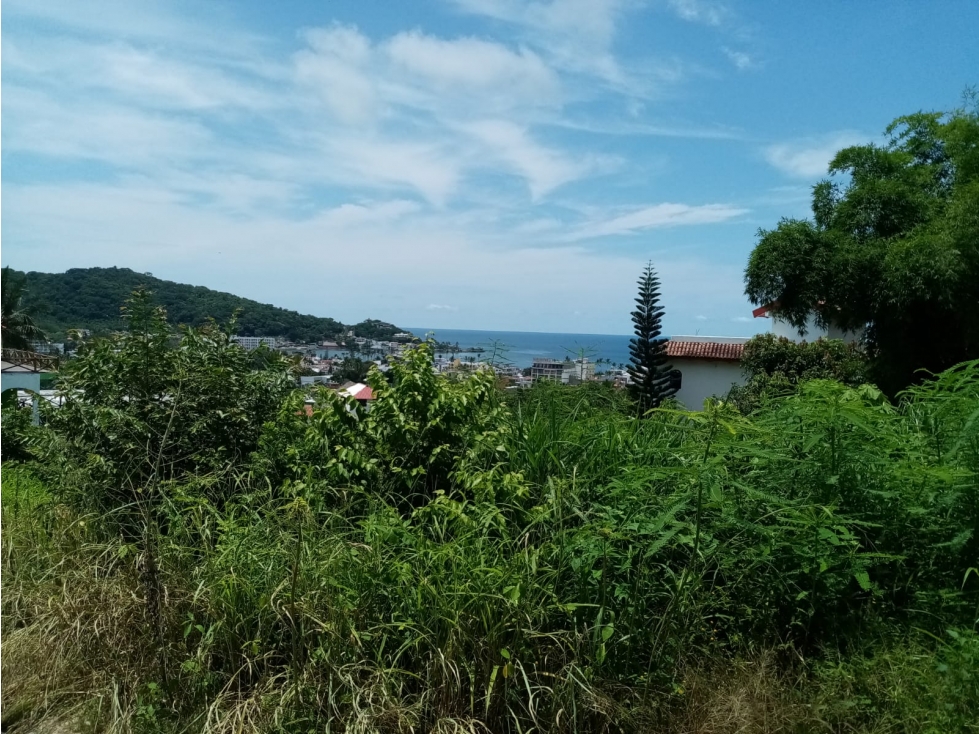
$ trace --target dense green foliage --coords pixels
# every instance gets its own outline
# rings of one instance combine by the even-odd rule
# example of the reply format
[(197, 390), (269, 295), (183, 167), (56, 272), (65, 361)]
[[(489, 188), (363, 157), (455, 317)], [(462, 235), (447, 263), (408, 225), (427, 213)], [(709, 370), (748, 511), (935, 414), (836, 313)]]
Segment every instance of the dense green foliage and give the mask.
[(922, 112), (897, 119), (887, 130), (888, 143), (849, 147), (837, 153), (828, 170), (837, 177), (820, 183), (813, 190), (811, 220), (782, 220), (774, 230), (762, 230), (746, 270), (746, 294), (757, 304), (773, 304), (776, 314), (801, 327), (812, 314), (823, 324), (833, 323), (852, 332), (866, 328), (866, 345), (873, 362), (874, 378), (890, 395), (914, 381), (916, 369), (939, 371), (964, 360), (979, 358), (979, 108), (974, 107), (946, 114)]
[(362, 382), (366, 379), (370, 366), (374, 363), (366, 361), (354, 356), (349, 356), (344, 358), (342, 364), (333, 371), (333, 379), (341, 383), (349, 381), (356, 382)]
[(611, 387), (542, 385), (502, 402), (491, 372), (451, 378), (434, 373), (430, 344), (413, 349), (384, 376), (374, 369), (368, 378), (377, 397), (369, 411), (324, 389), (307, 416), (300, 391), (285, 391), (287, 363), (236, 348), (213, 324), (171, 340), (161, 314), (141, 295), (130, 305), (128, 333), (83, 352), (61, 383), (69, 404), (46, 412), (46, 426), (23, 429), (36, 463), (4, 467), (2, 600), (4, 720), (77, 717), (117, 731), (391, 732), (447, 731), (975, 731), (979, 715), (979, 570), (979, 363), (964, 364), (890, 402), (872, 386), (811, 379), (747, 415), (716, 402), (700, 414), (661, 408), (638, 421), (631, 403)]
[(44, 339), (44, 333), (36, 323), (32, 311), (25, 304), (25, 279), (23, 275), (4, 266), (0, 280), (0, 290), (2, 290), (2, 334), (0, 340), (4, 348), (30, 350), (32, 341)]
[(348, 330), (369, 338), (386, 338), (400, 330), (391, 324), (370, 320), (348, 327), (333, 319), (306, 315), (203, 287), (175, 283), (123, 268), (84, 268), (54, 274), (35, 272), (24, 273), (29, 302), (36, 308), (41, 325), (53, 335), (65, 335), (70, 329), (87, 329), (97, 333), (106, 333), (124, 328), (120, 306), (134, 289), (145, 288), (152, 291), (155, 303), (166, 309), (172, 322), (189, 326), (202, 326), (211, 318), (225, 324), (238, 312), (238, 333), (245, 336), (275, 336), (297, 341), (318, 341), (335, 339)]
[(761, 401), (770, 397), (792, 393), (801, 382), (816, 379), (832, 379), (849, 386), (858, 386), (868, 381), (869, 366), (865, 354), (857, 344), (831, 339), (818, 339), (812, 342), (794, 342), (786, 338), (767, 333), (755, 336), (745, 344), (741, 364), (747, 379), (745, 385), (732, 387), (728, 398), (745, 413), (758, 407)]
[(666, 339), (660, 336), (664, 310), (659, 304), (659, 281), (651, 264), (647, 265), (638, 283), (639, 289), (635, 299), (636, 308), (631, 314), (635, 335), (630, 341), (630, 358), (628, 372), (632, 380), (631, 391), (640, 414), (660, 406), (662, 402), (675, 394), (676, 390), (666, 352)]
[(368, 319), (348, 328), (353, 331), (356, 336), (369, 339), (386, 341), (391, 340), (394, 334), (404, 331), (393, 324), (375, 319)]
[(145, 499), (161, 484), (222, 470), (243, 462), (257, 447), (264, 421), (271, 420), (295, 384), (288, 371), (292, 363), (269, 349), (246, 351), (232, 341), (227, 332), (212, 322), (199, 329), (183, 329), (179, 340), (173, 339), (164, 309), (153, 306), (148, 291), (137, 291), (123, 309), (127, 330), (82, 345), (77, 359), (66, 361), (58, 387), (65, 397), (62, 408), (50, 412), (39, 450), (45, 458), (45, 470), (63, 491), (76, 493), (73, 504), (96, 512), (129, 512), (137, 499)]

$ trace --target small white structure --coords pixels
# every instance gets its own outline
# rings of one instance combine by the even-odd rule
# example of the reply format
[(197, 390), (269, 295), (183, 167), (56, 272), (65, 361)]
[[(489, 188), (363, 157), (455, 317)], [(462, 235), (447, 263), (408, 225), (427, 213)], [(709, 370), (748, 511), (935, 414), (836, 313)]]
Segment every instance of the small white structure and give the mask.
[(596, 364), (587, 358), (583, 357), (572, 361), (563, 363), (561, 378), (562, 383), (567, 384), (573, 384), (581, 382), (593, 380), (595, 377)]
[(41, 393), (41, 374), (46, 371), (51, 371), (57, 363), (53, 358), (44, 356), (33, 352), (10, 349), (3, 349), (0, 364), (0, 393), (8, 390), (25, 391), (32, 395), (32, 411), (34, 424), (38, 424), (38, 397)]
[(235, 335), (230, 338), (244, 348), (248, 350), (256, 349), (263, 344), (267, 346), (271, 349), (275, 349), (277, 341), (275, 337), (255, 337), (239, 336)]
[(673, 336), (666, 344), (666, 351), (673, 369), (679, 372), (679, 388), (675, 396), (688, 410), (701, 411), (706, 399), (712, 397), (724, 398), (733, 386), (745, 383), (740, 361), (748, 337)]
[(300, 376), (300, 382), (301, 386), (307, 386), (317, 384), (329, 385), (331, 381), (331, 375), (319, 374), (318, 375)]

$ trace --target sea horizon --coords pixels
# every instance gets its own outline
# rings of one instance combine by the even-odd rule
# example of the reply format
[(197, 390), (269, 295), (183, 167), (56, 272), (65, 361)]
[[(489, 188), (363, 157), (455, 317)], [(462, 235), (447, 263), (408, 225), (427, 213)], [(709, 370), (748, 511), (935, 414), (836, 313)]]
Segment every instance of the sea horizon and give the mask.
[[(428, 333), (433, 333), (436, 341), (458, 345), (463, 349), (475, 347), (490, 348), (495, 341), (505, 348), (504, 360), (518, 367), (529, 367), (535, 358), (563, 359), (584, 356), (594, 361), (599, 359), (608, 360), (614, 364), (626, 364), (629, 360), (629, 341), (633, 335), (617, 334), (595, 334), (591, 333), (458, 329), (438, 329), (415, 327), (405, 327), (407, 331), (422, 339)], [(481, 355), (474, 355), (478, 361)]]

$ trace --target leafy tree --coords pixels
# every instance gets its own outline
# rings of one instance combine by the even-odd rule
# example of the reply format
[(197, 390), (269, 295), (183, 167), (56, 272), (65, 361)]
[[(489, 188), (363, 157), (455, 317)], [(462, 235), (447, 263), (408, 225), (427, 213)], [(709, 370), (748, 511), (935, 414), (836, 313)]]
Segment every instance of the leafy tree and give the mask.
[(47, 439), (36, 447), (46, 467), (66, 493), (78, 492), (78, 502), (101, 510), (120, 509), (120, 520), (136, 502), (151, 499), (155, 488), (169, 481), (218, 472), (241, 463), (256, 446), (264, 423), (276, 415), (283, 398), (295, 387), (287, 359), (266, 349), (249, 352), (230, 340), (229, 331), (212, 322), (199, 329), (184, 329), (179, 338), (173, 338), (164, 308), (152, 305), (151, 293), (143, 290), (135, 292), (124, 309), (127, 331), (83, 345), (77, 358), (65, 364), (59, 385), (64, 405), (49, 411)]
[(673, 396), (676, 391), (666, 353), (666, 339), (661, 338), (661, 323), (664, 310), (659, 304), (659, 281), (650, 262), (638, 282), (639, 292), (636, 300), (637, 308), (631, 313), (636, 336), (630, 340), (630, 363), (628, 370), (633, 382), (632, 393), (641, 414), (660, 405), (664, 400)]
[(775, 229), (762, 230), (745, 272), (746, 293), (755, 304), (770, 304), (778, 316), (801, 328), (811, 315), (822, 326), (833, 324), (851, 331), (865, 330), (866, 349), (872, 360), (873, 378), (891, 395), (915, 380), (915, 372), (923, 368), (935, 372), (979, 355), (979, 107), (973, 97), (972, 108), (946, 113), (919, 112), (896, 119), (886, 130), (887, 142), (849, 147), (837, 153), (828, 170), (838, 177), (822, 181), (813, 188), (811, 220), (782, 219)]
[(23, 275), (4, 266), (0, 280), (0, 289), (2, 289), (2, 335), (0, 339), (4, 348), (23, 349), (30, 349), (32, 341), (45, 339), (44, 333), (35, 322), (32, 309), (24, 305), (25, 287), (25, 279)]
[(858, 345), (841, 340), (819, 339), (815, 341), (798, 343), (772, 334), (759, 334), (745, 344), (741, 365), (747, 380), (745, 385), (733, 387), (728, 398), (744, 413), (757, 409), (765, 399), (794, 392), (800, 383), (814, 379), (832, 379), (849, 386), (856, 386), (867, 382), (869, 365), (866, 356)]
[(343, 361), (340, 367), (333, 373), (334, 378), (342, 382), (348, 381), (357, 382), (363, 382), (366, 378), (372, 363), (353, 356), (347, 356)]
[(475, 372), (463, 378), (451, 379), (434, 372), (432, 344), (424, 343), (407, 350), (402, 358), (393, 363), (388, 376), (371, 369), (368, 379), (375, 398), (366, 413), (328, 389), (320, 389), (312, 417), (299, 410), (298, 395), (284, 405), (277, 422), (268, 424), (254, 463), (269, 480), (287, 478), (311, 483), (326, 482), (339, 486), (356, 485), (378, 489), (402, 509), (414, 508), (433, 498), (437, 491), (449, 492), (456, 482), (471, 487), (476, 473), (460, 471), (459, 462), (466, 456), (486, 450), (494, 458), (501, 454), (499, 424), (506, 412), (499, 403), (494, 374), (488, 370)]
[(373, 319), (368, 319), (350, 327), (355, 336), (374, 340), (387, 341), (391, 340), (394, 334), (404, 331), (393, 324), (379, 320)]

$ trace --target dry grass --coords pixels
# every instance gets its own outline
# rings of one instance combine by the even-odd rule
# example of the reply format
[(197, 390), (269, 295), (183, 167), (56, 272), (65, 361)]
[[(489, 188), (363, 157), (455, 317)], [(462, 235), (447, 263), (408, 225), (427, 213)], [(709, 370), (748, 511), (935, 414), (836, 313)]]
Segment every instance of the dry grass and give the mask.
[(686, 678), (683, 693), (684, 703), (675, 716), (671, 730), (681, 734), (772, 734), (808, 730), (802, 728), (808, 717), (808, 708), (798, 703), (798, 695), (793, 690), (800, 680), (791, 680), (778, 665), (773, 653), (765, 652), (750, 660), (736, 660), (693, 671)]

